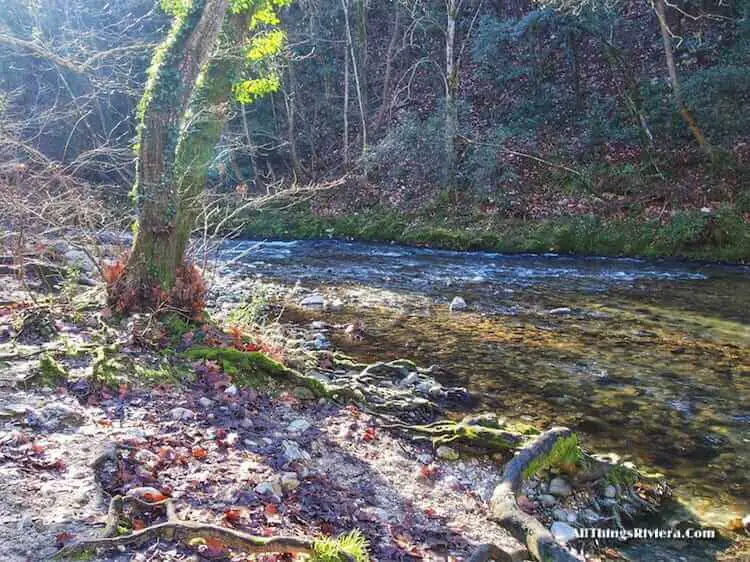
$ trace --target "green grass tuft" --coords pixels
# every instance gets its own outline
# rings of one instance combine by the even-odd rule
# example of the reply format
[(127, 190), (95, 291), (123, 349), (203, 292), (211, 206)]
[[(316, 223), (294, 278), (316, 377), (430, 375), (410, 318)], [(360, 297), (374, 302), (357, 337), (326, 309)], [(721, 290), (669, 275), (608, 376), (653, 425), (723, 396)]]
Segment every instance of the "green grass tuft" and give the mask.
[(314, 562), (343, 562), (347, 559), (341, 554), (346, 554), (352, 559), (357, 562), (369, 562), (369, 555), (367, 551), (368, 543), (362, 532), (357, 529), (336, 538), (326, 537), (317, 538), (314, 543), (314, 553), (311, 559)]
[(552, 468), (559, 468), (567, 472), (572, 472), (580, 462), (582, 457), (577, 435), (575, 434), (558, 440), (553, 447), (549, 454), (535, 458), (527, 467), (522, 474), (525, 479), (529, 478), (544, 470)]

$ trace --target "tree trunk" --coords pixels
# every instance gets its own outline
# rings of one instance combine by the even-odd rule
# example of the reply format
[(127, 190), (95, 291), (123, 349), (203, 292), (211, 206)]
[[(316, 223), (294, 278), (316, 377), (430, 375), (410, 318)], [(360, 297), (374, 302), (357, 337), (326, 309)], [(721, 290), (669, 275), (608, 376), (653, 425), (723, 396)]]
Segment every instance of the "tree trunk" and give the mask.
[(295, 99), (296, 101), (296, 79), (294, 70), (293, 61), (289, 60), (288, 65), (289, 86), (290, 92), (284, 97), (287, 114), (288, 133), (293, 169), (295, 176), (295, 180), (299, 180), (302, 176), (303, 172), (297, 149), (296, 114)]
[[(140, 107), (141, 121), (139, 132), (136, 200), (138, 215), (138, 230), (121, 282), (128, 289), (134, 291), (137, 300), (149, 302), (155, 289), (169, 291), (174, 284), (177, 272), (181, 265), (194, 218), (195, 191), (198, 186), (202, 189), (215, 142), (207, 149), (204, 144), (214, 138), (216, 126), (210, 121), (185, 125), (191, 121), (191, 115), (185, 116), (192, 98), (204, 101), (210, 81), (204, 80), (199, 92), (194, 92), (201, 71), (215, 47), (230, 0), (195, 0), (185, 18), (177, 19), (168, 37), (157, 53)], [(175, 77), (173, 70), (179, 68), (179, 75)]]
[(395, 10), (393, 28), (386, 54), (385, 69), (381, 99), (381, 104), (374, 123), (374, 130), (379, 130), (390, 106), (390, 85), (393, 66), (393, 59), (395, 50), (398, 40), (400, 10), (398, 4), (395, 4)]
[(348, 172), (349, 164), (349, 123), (348, 119), (349, 105), (349, 64), (350, 52), (347, 45), (345, 49), (344, 87), (343, 114), (343, 159), (344, 167)]
[(447, 187), (454, 188), (456, 183), (456, 140), (458, 125), (456, 98), (458, 83), (457, 61), (455, 59), (455, 44), (457, 9), (457, 0), (447, 0), (446, 57), (445, 98), (445, 129), (444, 133), (445, 147), (445, 183)]
[(681, 115), (683, 120), (693, 135), (695, 139), (703, 151), (710, 155), (712, 151), (711, 147), (705, 138), (695, 119), (691, 113), (683, 100), (674, 59), (670, 32), (666, 18), (664, 0), (654, 0), (654, 6), (659, 23), (663, 42), (665, 55), (672, 91), (674, 103)]
[(362, 147), (362, 154), (366, 153), (367, 137), (366, 114), (364, 104), (363, 93), (360, 80), (360, 76), (356, 53), (354, 48), (349, 17), (348, 0), (341, 0), (342, 6), (344, 11), (346, 31), (346, 38), (352, 64), (352, 71), (354, 76), (358, 103), (361, 121)]

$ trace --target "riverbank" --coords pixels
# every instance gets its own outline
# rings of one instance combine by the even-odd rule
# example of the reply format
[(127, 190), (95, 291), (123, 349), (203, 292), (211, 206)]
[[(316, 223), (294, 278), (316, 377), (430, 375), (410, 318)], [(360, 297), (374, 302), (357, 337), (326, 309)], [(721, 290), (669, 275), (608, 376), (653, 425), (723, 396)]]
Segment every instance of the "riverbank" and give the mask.
[(279, 239), (323, 239), (330, 238), (374, 242), (389, 242), (426, 247), (456, 250), (481, 250), (508, 253), (545, 253), (550, 252), (588, 256), (655, 257), (671, 257), (705, 261), (750, 263), (750, 215), (737, 208), (727, 208), (683, 211), (670, 215), (651, 218), (601, 218), (590, 214), (564, 215), (534, 220), (504, 219), (480, 213), (468, 215), (438, 215), (423, 211), (406, 213), (387, 207), (378, 207), (347, 214), (339, 212), (315, 212), (308, 202), (289, 207), (275, 208), (271, 206), (246, 216), (242, 234), (249, 237)]

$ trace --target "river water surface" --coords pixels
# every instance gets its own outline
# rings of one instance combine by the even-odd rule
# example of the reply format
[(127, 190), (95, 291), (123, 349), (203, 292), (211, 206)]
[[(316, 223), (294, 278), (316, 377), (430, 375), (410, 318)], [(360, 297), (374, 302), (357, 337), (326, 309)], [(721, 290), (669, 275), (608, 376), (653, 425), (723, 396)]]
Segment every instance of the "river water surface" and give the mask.
[[(494, 410), (509, 418), (521, 418), (539, 425), (565, 424), (584, 434), (586, 444), (598, 451), (612, 451), (667, 475), (683, 508), (708, 525), (724, 526), (735, 517), (750, 512), (750, 267), (649, 260), (438, 251), (389, 245), (373, 245), (328, 241), (263, 242), (234, 265), (245, 275), (276, 279), (283, 282), (362, 296), (363, 306), (346, 306), (342, 312), (313, 316), (330, 321), (363, 320), (367, 334), (360, 342), (338, 337), (336, 346), (363, 360), (407, 357), (421, 364), (438, 364), (446, 370), (445, 381), (465, 385), (479, 400), (478, 408)], [(240, 242), (225, 247), (225, 258), (237, 257), (258, 242)], [(459, 295), (470, 305), (467, 312), (449, 314), (448, 303)]]

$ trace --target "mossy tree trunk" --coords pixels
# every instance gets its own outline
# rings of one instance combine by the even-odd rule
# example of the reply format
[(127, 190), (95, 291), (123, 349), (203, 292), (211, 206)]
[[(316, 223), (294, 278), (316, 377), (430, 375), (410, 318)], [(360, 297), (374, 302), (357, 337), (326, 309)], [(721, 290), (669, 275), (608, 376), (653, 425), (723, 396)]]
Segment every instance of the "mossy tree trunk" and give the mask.
[[(214, 146), (224, 120), (204, 118), (203, 111), (195, 111), (198, 105), (207, 104), (208, 114), (218, 118), (216, 104), (209, 106), (209, 86), (214, 89), (211, 80), (205, 79), (207, 61), (214, 50), (229, 6), (229, 0), (194, 0), (185, 14), (177, 17), (168, 37), (155, 55), (147, 86), (139, 108), (141, 115), (138, 143), (137, 183), (135, 188), (138, 217), (138, 227), (133, 246), (120, 283), (134, 292), (139, 301), (148, 301), (155, 289), (169, 291), (174, 284), (177, 272), (182, 263), (194, 216), (193, 206), (197, 190), (202, 189)], [(229, 96), (231, 86), (225, 83), (226, 89), (221, 95)], [(192, 123), (200, 112), (200, 122)]]

